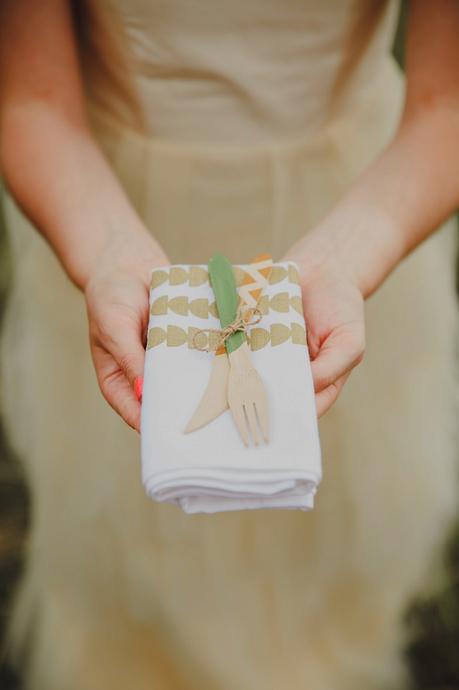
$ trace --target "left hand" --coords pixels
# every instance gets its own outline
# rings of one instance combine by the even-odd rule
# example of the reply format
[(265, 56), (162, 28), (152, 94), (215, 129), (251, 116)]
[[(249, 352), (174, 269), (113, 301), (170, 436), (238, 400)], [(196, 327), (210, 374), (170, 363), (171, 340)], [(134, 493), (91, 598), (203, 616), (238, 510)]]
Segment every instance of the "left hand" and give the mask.
[(322, 416), (336, 400), (353, 368), (361, 362), (365, 348), (364, 303), (362, 294), (353, 278), (340, 264), (338, 257), (327, 254), (320, 242), (316, 242), (314, 237), (306, 236), (289, 251), (285, 258), (296, 262), (299, 268), (308, 343), (316, 399), (317, 415)]
[(140, 431), (140, 403), (135, 391), (136, 383), (143, 375), (146, 333), (149, 313), (149, 294), (151, 269), (168, 264), (168, 260), (164, 253), (148, 234), (126, 233), (126, 239), (110, 241), (91, 271), (84, 289), (86, 298), (92, 356), (100, 388), (105, 399), (133, 429)]

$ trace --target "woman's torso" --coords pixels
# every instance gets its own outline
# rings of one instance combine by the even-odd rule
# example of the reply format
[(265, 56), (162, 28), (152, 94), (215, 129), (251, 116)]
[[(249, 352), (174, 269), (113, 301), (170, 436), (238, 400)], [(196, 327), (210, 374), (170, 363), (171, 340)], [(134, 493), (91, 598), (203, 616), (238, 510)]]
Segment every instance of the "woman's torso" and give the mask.
[(397, 16), (397, 1), (389, 0), (236, 0), (226, 3), (206, 0), (116, 0), (125, 21), (138, 63), (137, 79), (152, 134), (159, 138), (198, 142), (251, 143), (302, 137), (315, 133), (338, 112), (347, 111), (379, 90), (387, 69)]
[(201, 262), (218, 249), (235, 261), (249, 260), (263, 248), (279, 258), (291, 244), (321, 219), (365, 166), (385, 146), (395, 130), (403, 101), (403, 83), (390, 51), (398, 13), (396, 0), (233, 0), (229, 4), (212, 0), (116, 0), (128, 32), (136, 62), (136, 77), (150, 132), (140, 138), (125, 131), (107, 151), (135, 206), (173, 261)]

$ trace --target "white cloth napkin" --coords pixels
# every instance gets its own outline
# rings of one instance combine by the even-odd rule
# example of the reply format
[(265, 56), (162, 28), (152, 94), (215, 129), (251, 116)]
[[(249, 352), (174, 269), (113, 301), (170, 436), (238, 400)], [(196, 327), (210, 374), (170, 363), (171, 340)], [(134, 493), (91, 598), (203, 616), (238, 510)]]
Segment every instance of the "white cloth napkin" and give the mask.
[(270, 442), (256, 447), (244, 447), (229, 410), (203, 428), (188, 434), (182, 433), (207, 384), (214, 354), (193, 349), (189, 328), (220, 328), (219, 320), (205, 308), (215, 302), (213, 292), (206, 276), (207, 267), (174, 266), (152, 272), (151, 311), (144, 375), (141, 429), (142, 478), (147, 495), (158, 501), (178, 504), (186, 513), (209, 513), (246, 509), (267, 508), (312, 509), (317, 487), (321, 479), (321, 458), (312, 380), (307, 347), (301, 340), (305, 327), (301, 306), (301, 295), (295, 264), (274, 264), (272, 281), (265, 291), (264, 308), (269, 310), (252, 330), (258, 328), (258, 345), (266, 343), (252, 352), (253, 361), (267, 389), (270, 420)]

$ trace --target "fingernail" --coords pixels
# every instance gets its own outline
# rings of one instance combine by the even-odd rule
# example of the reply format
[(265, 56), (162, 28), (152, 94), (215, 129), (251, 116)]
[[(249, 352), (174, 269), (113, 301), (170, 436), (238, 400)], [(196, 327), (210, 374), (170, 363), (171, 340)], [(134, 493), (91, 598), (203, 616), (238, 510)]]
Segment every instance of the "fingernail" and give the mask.
[(134, 383), (134, 392), (136, 397), (139, 402), (142, 402), (143, 386), (143, 377), (139, 376), (135, 378)]

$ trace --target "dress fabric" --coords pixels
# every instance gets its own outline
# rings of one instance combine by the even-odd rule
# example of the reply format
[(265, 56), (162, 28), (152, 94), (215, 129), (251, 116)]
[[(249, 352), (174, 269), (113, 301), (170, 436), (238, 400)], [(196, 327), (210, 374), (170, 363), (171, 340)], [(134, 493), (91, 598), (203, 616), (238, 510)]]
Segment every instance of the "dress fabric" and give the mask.
[[(26, 574), (17, 602), (11, 635), (19, 653), (27, 649), (27, 688), (34, 690), (125, 690), (229, 690), (330, 689), (403, 687), (401, 618), (405, 607), (431, 571), (453, 516), (456, 504), (454, 353), (455, 314), (453, 233), (451, 223), (406, 259), (367, 303), (367, 354), (333, 408), (320, 422), (325, 475), (312, 513), (258, 510), (197, 517), (147, 499), (141, 484), (138, 437), (109, 409), (98, 390), (90, 359), (84, 303), (41, 238), (8, 197), (5, 203), (15, 274), (3, 331), (2, 362), (3, 409), (13, 445), (23, 459), (33, 495), (33, 517)], [(367, 17), (373, 1), (261, 0), (218, 3), (213, 0), (118, 0), (141, 60), (137, 79), (151, 127), (151, 135), (101, 132), (101, 140), (132, 202), (174, 262), (204, 263), (216, 249), (241, 263), (269, 250), (277, 261), (292, 242), (313, 227), (388, 142), (396, 126), (403, 102), (403, 81), (389, 54), (398, 7), (387, 4), (349, 71), (335, 109), (329, 104), (354, 28)]]

